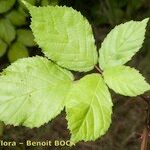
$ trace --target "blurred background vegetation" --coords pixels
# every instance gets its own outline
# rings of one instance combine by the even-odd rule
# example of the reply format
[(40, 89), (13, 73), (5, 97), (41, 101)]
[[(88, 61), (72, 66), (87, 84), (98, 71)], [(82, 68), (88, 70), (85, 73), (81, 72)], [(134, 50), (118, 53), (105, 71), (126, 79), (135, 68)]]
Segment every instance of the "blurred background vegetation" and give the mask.
[[(15, 147), (0, 148), (5, 150), (30, 150), (34, 149), (38, 150), (49, 149), (55, 150), (59, 149), (68, 150), (139, 150), (141, 141), (140, 138), (144, 127), (145, 115), (145, 110), (146, 106), (144, 102), (139, 98), (132, 98), (117, 96), (113, 93), (114, 111), (112, 124), (107, 134), (101, 138), (94, 142), (79, 142), (76, 146), (71, 148), (67, 147), (52, 147), (48, 148), (40, 147), (27, 147), (23, 145)], [(101, 43), (105, 37), (113, 27), (121, 23), (131, 20), (141, 20), (147, 17), (150, 17), (150, 0), (25, 0), (36, 6), (57, 5), (64, 5), (72, 7), (77, 10), (81, 12), (89, 21), (92, 26), (96, 41), (97, 48), (101, 47)], [(42, 55), (39, 48), (34, 41), (34, 38), (30, 29), (30, 16), (27, 10), (19, 0), (0, 0), (0, 70), (7, 67), (11, 63), (18, 59), (23, 57), (27, 57), (37, 55)], [(38, 129), (29, 129), (24, 127), (20, 127), (6, 126), (2, 123), (0, 123), (0, 135), (3, 140), (13, 141), (11, 140), (20, 141), (24, 141), (28, 139), (37, 141), (48, 140), (54, 140), (69, 139), (69, 133), (67, 129), (67, 123), (65, 119), (65, 114), (64, 112), (60, 115), (54, 120)], [(150, 27), (149, 25), (146, 35), (146, 39), (140, 52), (139, 52), (134, 56), (133, 60), (128, 63), (129, 65), (139, 69), (141, 73), (145, 76), (148, 82), (150, 83)], [(81, 74), (76, 73), (77, 76)]]

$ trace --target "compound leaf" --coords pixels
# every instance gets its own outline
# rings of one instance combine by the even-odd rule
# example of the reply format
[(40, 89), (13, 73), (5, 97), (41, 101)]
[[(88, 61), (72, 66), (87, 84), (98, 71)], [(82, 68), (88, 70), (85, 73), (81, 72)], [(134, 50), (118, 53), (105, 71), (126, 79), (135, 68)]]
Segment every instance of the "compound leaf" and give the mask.
[(22, 125), (32, 128), (33, 127), (38, 127), (46, 123), (60, 113), (64, 106), (64, 101), (67, 93), (72, 83), (73, 78), (72, 74), (68, 71), (61, 68), (45, 58), (39, 57), (35, 57), (29, 58), (20, 59), (4, 70), (0, 77), (0, 120), (4, 121), (5, 124)]
[(58, 6), (36, 7), (29, 4), (25, 2), (26, 5), (30, 11), (32, 18), (31, 24), (31, 28), (35, 37), (35, 40), (38, 44), (46, 56), (50, 59), (51, 59), (61, 66), (71, 70), (78, 71), (87, 71), (92, 70), (94, 66), (97, 62), (97, 53), (94, 39), (91, 27), (87, 20), (78, 12), (75, 10), (71, 8)]
[(107, 83), (107, 85), (117, 93), (122, 94), (120, 95), (131, 96), (135, 96), (140, 95), (149, 90), (150, 90), (150, 85), (146, 82), (144, 78), (136, 69), (125, 66), (116, 66), (118, 67), (113, 67), (105, 70), (103, 74), (105, 82)]
[(68, 102), (66, 106), (67, 118), (68, 122), (68, 126), (71, 131), (72, 137), (71, 136), (71, 141), (76, 142), (83, 140), (87, 141), (92, 140), (94, 140), (101, 136), (105, 134), (109, 127), (111, 122), (112, 104), (111, 97), (107, 87), (102, 78), (101, 75), (97, 74), (92, 74), (86, 76), (80, 80), (74, 83), (74, 84), (68, 96)]
[(132, 21), (116, 26), (107, 36), (102, 44), (102, 45), (99, 51), (100, 55), (99, 62), (100, 67), (103, 69), (104, 69), (115, 66), (119, 66), (124, 64), (129, 61), (134, 54), (140, 49), (143, 43), (145, 34), (145, 30), (147, 23), (149, 19), (145, 19), (142, 21)]

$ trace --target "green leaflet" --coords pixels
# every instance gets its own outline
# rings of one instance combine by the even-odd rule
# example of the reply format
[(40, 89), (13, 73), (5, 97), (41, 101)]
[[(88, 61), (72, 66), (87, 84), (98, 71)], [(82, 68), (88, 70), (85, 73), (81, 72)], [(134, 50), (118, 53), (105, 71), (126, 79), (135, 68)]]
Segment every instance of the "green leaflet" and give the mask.
[(30, 13), (32, 17), (31, 28), (35, 37), (35, 40), (38, 44), (46, 56), (54, 61), (59, 65), (68, 69), (76, 71), (88, 71), (93, 69), (95, 64), (97, 63), (97, 53), (94, 39), (91, 27), (87, 20), (78, 12), (71, 8), (55, 6), (55, 7), (51, 6), (43, 7), (36, 7), (24, 2), (30, 11)]
[(26, 16), (18, 10), (12, 10), (11, 13), (10, 11), (6, 17), (10, 20), (13, 25), (17, 26), (21, 26), (26, 24)]
[(0, 57), (2, 57), (5, 53), (7, 48), (7, 44), (0, 39)]
[(124, 64), (129, 61), (134, 54), (140, 49), (143, 43), (145, 34), (145, 30), (147, 23), (149, 19), (145, 19), (142, 21), (132, 21), (116, 26), (107, 36), (102, 44), (102, 45), (99, 51), (100, 55), (99, 60), (99, 64), (102, 69), (106, 69), (110, 67), (123, 65)]
[(45, 6), (49, 5), (54, 6), (58, 5), (59, 1), (60, 0), (41, 0), (41, 6)]
[(105, 82), (107, 83), (107, 85), (117, 93), (127, 96), (135, 96), (140, 95), (149, 90), (150, 90), (150, 85), (146, 82), (144, 78), (136, 69), (125, 66), (116, 66), (118, 67), (113, 67), (105, 70), (103, 74)]
[(86, 76), (80, 80), (74, 83), (74, 84), (68, 96), (68, 102), (66, 108), (68, 124), (68, 126), (71, 131), (71, 139), (73, 142), (77, 142), (83, 140), (87, 141), (92, 140), (94, 140), (101, 136), (105, 134), (109, 127), (111, 122), (112, 104), (111, 97), (107, 87), (102, 78), (101, 75), (97, 74), (92, 74)]
[(0, 38), (4, 40), (5, 42), (9, 44), (15, 39), (15, 33), (16, 35), (15, 30), (15, 29), (11, 23), (8, 19), (0, 19)]
[(14, 4), (16, 0), (0, 0), (0, 13), (3, 13), (8, 11)]
[(31, 31), (26, 29), (18, 29), (17, 32), (17, 41), (18, 41), (25, 45), (25, 46), (29, 46), (30, 47), (35, 46), (34, 37)]
[(14, 42), (16, 43), (13, 43), (9, 49), (8, 54), (8, 58), (10, 62), (13, 62), (20, 58), (24, 58), (29, 56), (28, 50), (23, 44), (19, 42)]
[(38, 127), (49, 121), (53, 118), (60, 113), (64, 106), (65, 102), (66, 94), (68, 90), (72, 84), (73, 77), (71, 73), (61, 68), (45, 58), (41, 57), (34, 57), (30, 58), (20, 59), (4, 70), (0, 77), (0, 120), (4, 121), (5, 124), (22, 125), (32, 128), (33, 127)]

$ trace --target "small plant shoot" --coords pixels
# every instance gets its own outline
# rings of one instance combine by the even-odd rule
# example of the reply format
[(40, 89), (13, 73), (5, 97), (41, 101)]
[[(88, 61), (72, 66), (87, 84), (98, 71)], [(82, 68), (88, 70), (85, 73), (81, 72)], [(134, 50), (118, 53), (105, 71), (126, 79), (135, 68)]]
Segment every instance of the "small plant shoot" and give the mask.
[[(6, 124), (10, 124), (16, 126), (22, 125), (30, 128), (39, 127), (50, 121), (58, 115), (64, 108), (66, 112), (66, 118), (68, 122), (68, 128), (71, 134), (71, 141), (75, 143), (82, 141), (94, 141), (106, 133), (110, 127), (111, 121), (113, 103), (110, 94), (109, 88), (115, 92), (122, 95), (134, 97), (142, 94), (150, 90), (150, 86), (139, 72), (140, 71), (125, 65), (140, 49), (144, 41), (146, 28), (149, 19), (147, 18), (141, 21), (130, 21), (115, 27), (107, 36), (102, 44), (98, 54), (91, 26), (85, 17), (83, 17), (80, 12), (65, 6), (49, 6), (37, 7), (23, 1), (31, 15), (31, 28), (36, 42), (46, 57), (38, 56), (20, 59), (14, 62), (1, 72), (0, 81), (0, 120)], [(78, 80), (74, 80), (74, 74), (70, 71), (87, 72), (93, 70), (98, 63), (100, 71), (102, 72), (89, 74)], [(11, 36), (4, 41), (8, 43), (14, 38), (13, 28), (12, 30), (10, 26)], [(32, 45), (30, 42), (25, 45)], [(21, 30), (18, 33), (22, 32), (27, 33)], [(18, 40), (22, 38), (20, 35)]]

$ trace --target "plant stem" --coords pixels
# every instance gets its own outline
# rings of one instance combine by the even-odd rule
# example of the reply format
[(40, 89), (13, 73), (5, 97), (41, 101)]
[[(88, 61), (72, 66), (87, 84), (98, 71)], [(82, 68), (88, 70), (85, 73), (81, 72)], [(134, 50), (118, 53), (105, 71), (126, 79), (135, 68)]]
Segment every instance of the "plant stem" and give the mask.
[(95, 66), (95, 69), (101, 74), (104, 72), (97, 66)]
[(145, 127), (142, 134), (142, 141), (141, 146), (141, 150), (148, 150), (148, 141), (149, 133), (149, 129), (146, 127)]
[(147, 104), (146, 114), (145, 123), (145, 127), (142, 134), (142, 135), (141, 150), (148, 150), (148, 142), (150, 130), (150, 98), (148, 97), (141, 96), (141, 97)]

